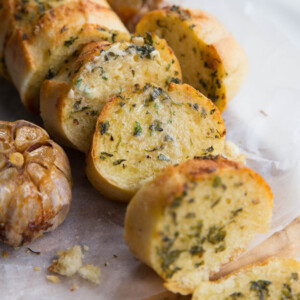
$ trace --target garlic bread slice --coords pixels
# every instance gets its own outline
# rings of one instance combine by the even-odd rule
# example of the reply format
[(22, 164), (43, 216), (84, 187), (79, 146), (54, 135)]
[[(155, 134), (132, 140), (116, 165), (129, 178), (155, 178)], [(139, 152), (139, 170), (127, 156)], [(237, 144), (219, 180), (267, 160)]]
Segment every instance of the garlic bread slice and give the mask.
[(144, 16), (137, 25), (136, 34), (143, 34), (146, 32), (154, 32), (162, 38), (166, 39), (168, 43), (175, 53), (180, 62), (184, 82), (190, 84), (214, 102), (221, 112), (224, 111), (229, 101), (233, 98), (240, 88), (244, 81), (248, 71), (248, 64), (246, 54), (236, 40), (216, 18), (206, 12), (196, 9), (185, 9), (181, 7), (173, 5), (160, 10), (153, 11)]
[(41, 114), (46, 128), (53, 137), (61, 143), (86, 152), (90, 146), (97, 118), (106, 102), (113, 96), (132, 87), (136, 84), (154, 83), (160, 86), (167, 86), (170, 81), (181, 82), (181, 73), (179, 64), (174, 54), (165, 41), (149, 33), (145, 38), (135, 36), (131, 41), (117, 42), (113, 44), (105, 42), (98, 42), (89, 44), (82, 50), (81, 54), (62, 69), (59, 75), (50, 80), (44, 82), (41, 93)]
[(273, 196), (269, 186), (260, 175), (240, 164), (225, 159), (221, 157), (212, 158), (187, 161), (177, 166), (169, 166), (156, 178), (142, 187), (132, 199), (127, 209), (125, 223), (125, 239), (134, 255), (153, 269), (166, 281), (165, 285), (170, 291), (185, 294), (192, 293), (201, 282), (209, 280), (210, 275), (218, 271), (220, 267), (241, 254), (257, 233), (268, 232), (271, 220), (273, 204)]
[(93, 186), (110, 199), (121, 201), (129, 201), (139, 188), (145, 183), (150, 180), (165, 167), (171, 164), (176, 164), (195, 157), (211, 154), (217, 155), (223, 151), (225, 139), (225, 126), (219, 111), (212, 102), (189, 85), (181, 85), (170, 83), (166, 90), (153, 85), (137, 86), (131, 90), (120, 94), (108, 102), (98, 118), (92, 144), (87, 159), (87, 175)]
[(300, 263), (293, 259), (275, 258), (271, 258), (263, 262), (247, 266), (227, 276), (216, 281), (201, 283), (196, 290), (191, 300), (200, 300), (204, 299), (217, 300), (254, 299), (252, 300), (261, 299), (267, 300), (268, 299), (300, 299)]
[(53, 77), (73, 54), (81, 49), (83, 45), (92, 41), (105, 40), (121, 40), (128, 37), (128, 31), (118, 17), (109, 6), (106, 0), (6, 0), (1, 2), (3, 17), (0, 22), (2, 31), (0, 35), (0, 58), (3, 58), (6, 67), (9, 75), (20, 95), (23, 104), (32, 111), (39, 113), (40, 89), (43, 81)]

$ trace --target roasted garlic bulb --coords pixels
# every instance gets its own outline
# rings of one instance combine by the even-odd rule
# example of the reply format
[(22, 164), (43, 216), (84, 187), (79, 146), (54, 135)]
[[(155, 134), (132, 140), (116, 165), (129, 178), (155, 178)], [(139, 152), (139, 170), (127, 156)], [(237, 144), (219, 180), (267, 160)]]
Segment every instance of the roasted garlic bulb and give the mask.
[(45, 232), (52, 231), (63, 222), (69, 210), (71, 202), (71, 172), (67, 156), (61, 147), (51, 140), (45, 130), (29, 122), (21, 121), (12, 122), (0, 121), (0, 240), (12, 246), (19, 246), (31, 242), (40, 236)]

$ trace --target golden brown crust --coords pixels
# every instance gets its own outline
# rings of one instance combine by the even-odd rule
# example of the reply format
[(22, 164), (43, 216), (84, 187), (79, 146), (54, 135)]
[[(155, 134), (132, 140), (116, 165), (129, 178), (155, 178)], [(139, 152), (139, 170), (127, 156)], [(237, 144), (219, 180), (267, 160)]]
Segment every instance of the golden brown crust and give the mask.
[[(70, 1), (64, 0), (56, 3), (54, 7), (45, 7), (43, 13), (37, 13), (33, 14), (33, 20), (26, 19), (26, 13), (20, 16), (21, 20), (18, 22), (13, 22), (9, 24), (11, 29), (4, 51), (5, 61), (10, 75), (21, 96), (23, 103), (31, 110), (38, 111), (39, 103), (39, 91), (42, 81), (46, 78), (50, 78), (57, 73), (63, 62), (85, 43), (95, 40), (100, 40), (104, 38), (102, 31), (97, 29), (106, 26), (111, 30), (126, 33), (126, 29), (116, 15), (109, 7), (105, 0), (80, 0)], [(14, 0), (10, 7), (9, 16), (16, 14), (14, 5), (19, 0)], [(31, 6), (34, 1), (30, 0), (25, 6), (24, 10)]]
[(92, 185), (99, 190), (99, 187), (101, 187), (101, 193), (107, 198), (115, 201), (127, 203), (129, 198), (130, 200), (136, 192), (130, 190), (126, 191), (120, 187), (118, 187), (113, 184), (106, 178), (100, 175), (99, 177), (99, 171), (97, 170), (95, 162), (97, 161), (97, 158), (95, 154), (95, 149), (91, 148), (93, 150), (88, 152), (86, 162), (87, 166), (86, 171), (88, 178)]
[[(180, 61), (183, 72), (183, 76), (184, 82), (188, 83), (198, 89), (214, 102), (221, 112), (225, 110), (229, 101), (234, 97), (242, 85), (246, 77), (248, 70), (248, 64), (246, 54), (238, 43), (220, 22), (213, 16), (201, 10), (195, 9), (185, 9), (178, 6), (169, 6), (162, 9), (153, 11), (145, 15), (138, 24), (136, 34), (143, 34), (147, 31), (151, 31), (155, 32), (160, 36), (166, 38), (170, 46), (173, 47), (176, 55)], [(195, 64), (190, 64), (185, 67), (185, 56), (192, 60), (198, 50), (202, 52), (201, 59), (205, 58), (204, 67), (198, 66), (195, 58)], [(175, 24), (180, 24), (180, 27), (185, 34), (181, 37), (175, 31), (168, 37), (169, 26), (171, 27)], [(205, 46), (204, 50), (189, 45), (184, 39), (187, 35), (192, 36), (193, 41)], [(210, 85), (206, 79), (205, 73), (210, 68), (213, 84), (209, 91), (208, 86)], [(195, 75), (190, 78), (189, 74), (193, 67)], [(179, 46), (174, 41), (183, 39)], [(185, 53), (181, 53), (185, 45)], [(185, 42), (184, 46), (180, 45)]]
[(63, 222), (69, 210), (71, 202), (71, 173), (68, 159), (62, 148), (49, 139), (47, 132), (34, 124), (24, 121), (8, 122), (0, 121), (0, 236), (0, 240), (13, 246), (17, 246), (28, 243), (40, 236), (45, 232), (53, 230)]
[(40, 104), (41, 114), (45, 127), (49, 132), (51, 136), (55, 132), (55, 139), (58, 143), (66, 145), (72, 147), (74, 145), (65, 143), (67, 139), (62, 126), (62, 122), (63, 118), (62, 111), (60, 108), (60, 104), (62, 101), (64, 96), (68, 89), (68, 85), (63, 82), (57, 82), (50, 80), (46, 80), (43, 84), (41, 90), (41, 100)]

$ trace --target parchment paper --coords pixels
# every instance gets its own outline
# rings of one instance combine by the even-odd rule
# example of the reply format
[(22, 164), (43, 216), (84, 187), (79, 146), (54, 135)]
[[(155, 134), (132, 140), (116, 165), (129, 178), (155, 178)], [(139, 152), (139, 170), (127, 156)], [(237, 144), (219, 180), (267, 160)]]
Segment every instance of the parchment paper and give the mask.
[[(300, 5), (298, 0), (257, 0), (253, 1), (231, 0), (188, 0), (179, 2), (188, 7), (199, 7), (217, 16), (221, 21), (234, 35), (243, 46), (248, 55), (250, 69), (246, 84), (229, 106), (224, 115), (228, 134), (227, 139), (236, 143), (249, 156), (248, 165), (264, 176), (271, 186), (275, 196), (274, 215), (270, 234), (284, 227), (300, 214), (300, 118)], [(99, 299), (112, 300), (142, 299), (159, 293), (164, 290), (162, 282), (154, 272), (136, 260), (129, 251), (123, 239), (123, 223), (126, 206), (106, 200), (89, 184), (84, 171), (85, 166), (84, 155), (66, 148), (71, 164), (74, 182), (72, 208), (65, 222), (54, 232), (46, 235), (30, 245), (31, 250), (41, 251), (41, 255), (28, 254), (25, 247), (15, 250), (0, 243), (0, 255), (4, 249), (8, 252), (8, 258), (0, 258), (0, 299), (5, 300)], [(92, 263), (102, 268), (101, 286), (96, 286), (75, 276), (71, 278), (61, 278), (61, 283), (55, 284), (46, 281), (47, 268), (58, 250), (67, 248), (76, 244), (87, 245), (91, 248), (85, 254), (84, 263)], [(11, 84), (0, 79), (0, 119), (12, 121), (23, 118), (42, 126), (40, 118), (29, 113), (22, 107), (17, 93)], [(269, 235), (265, 235), (257, 238), (248, 248), (253, 247)], [(73, 292), (69, 291), (75, 282), (80, 288)], [(38, 265), (42, 271), (33, 271)], [(108, 267), (103, 265), (108, 262)]]

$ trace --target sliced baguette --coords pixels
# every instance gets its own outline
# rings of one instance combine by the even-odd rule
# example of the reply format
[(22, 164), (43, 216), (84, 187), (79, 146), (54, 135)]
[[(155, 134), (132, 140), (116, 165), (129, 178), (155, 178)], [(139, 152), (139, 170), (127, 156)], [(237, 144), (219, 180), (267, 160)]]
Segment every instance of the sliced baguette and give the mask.
[(82, 47), (82, 45), (91, 41), (102, 40), (122, 39), (128, 34), (127, 30), (118, 17), (111, 9), (105, 0), (82, 0), (40, 1), (30, 0), (26, 1), (18, 0), (8, 0), (4, 1), (5, 19), (1, 22), (6, 29), (0, 37), (0, 41), (4, 42), (3, 48), (5, 64), (8, 70), (9, 75), (20, 94), (22, 101), (26, 107), (35, 112), (39, 112), (39, 93), (42, 82), (47, 78), (53, 77), (63, 65), (65, 60), (70, 58), (74, 52)]
[(175, 53), (180, 62), (183, 75), (183, 81), (193, 86), (214, 102), (221, 112), (224, 111), (228, 103), (235, 95), (243, 83), (247, 74), (248, 66), (246, 55), (241, 47), (231, 34), (229, 34), (224, 26), (213, 16), (203, 11), (196, 9), (185, 9), (178, 6), (170, 6), (160, 10), (153, 11), (144, 16), (137, 26), (136, 34), (143, 34), (146, 32), (154, 32), (159, 36), (166, 39), (168, 43)]
[(227, 300), (260, 299), (269, 300), (282, 299), (300, 299), (300, 263), (294, 259), (272, 258), (263, 262), (247, 266), (217, 281), (206, 282), (200, 284), (193, 295), (192, 300), (201, 300), (205, 299), (216, 300)]
[(105, 42), (92, 43), (86, 46), (78, 57), (65, 66), (57, 76), (50, 80), (44, 82), (41, 92), (41, 114), (46, 128), (53, 137), (61, 143), (86, 152), (90, 146), (97, 118), (106, 102), (113, 96), (132, 87), (136, 84), (144, 84), (149, 81), (164, 87), (171, 81), (181, 82), (181, 73), (178, 61), (172, 51), (167, 45), (165, 41), (149, 34), (146, 38), (133, 38), (131, 42), (119, 42), (112, 44)]
[(177, 166), (169, 166), (155, 179), (141, 188), (130, 202), (126, 212), (125, 227), (125, 239), (134, 255), (153, 269), (166, 281), (165, 285), (170, 291), (185, 294), (192, 293), (201, 282), (209, 280), (209, 276), (218, 271), (220, 267), (236, 257), (245, 250), (247, 243), (253, 239), (256, 234), (269, 231), (273, 204), (273, 195), (268, 185), (260, 175), (240, 164), (218, 157), (214, 159), (203, 159), (188, 161)]
[(136, 87), (130, 91), (123, 93), (109, 101), (98, 118), (93, 140), (87, 159), (87, 175), (93, 186), (110, 199), (121, 201), (129, 201), (141, 186), (152, 178), (165, 167), (171, 164), (176, 164), (194, 157), (210, 154), (219, 154), (223, 151), (225, 139), (225, 127), (220, 113), (210, 100), (188, 85), (181, 85), (170, 83), (167, 89), (162, 89), (149, 84), (140, 87)]

